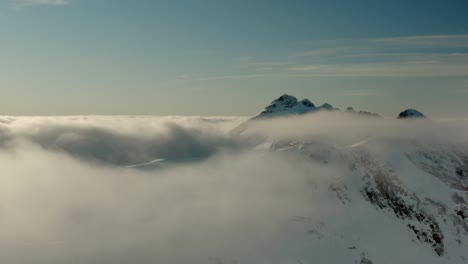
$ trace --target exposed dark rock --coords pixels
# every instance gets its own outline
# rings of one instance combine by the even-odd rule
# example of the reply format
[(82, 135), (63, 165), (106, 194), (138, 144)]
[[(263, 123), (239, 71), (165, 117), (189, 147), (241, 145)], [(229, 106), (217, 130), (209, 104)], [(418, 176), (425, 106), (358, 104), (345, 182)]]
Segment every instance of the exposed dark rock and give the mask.
[(311, 101), (307, 99), (303, 99), (301, 102), (302, 104), (306, 106), (311, 108), (316, 106), (311, 102)]
[[(398, 177), (389, 165), (384, 165), (375, 160), (370, 156), (361, 156), (355, 161), (359, 164), (366, 170), (367, 174), (363, 177), (364, 185), (362, 192), (365, 198), (374, 205), (380, 209), (389, 209), (400, 219), (411, 222), (407, 225), (415, 234), (418, 239), (422, 242), (429, 244), (440, 257), (445, 254), (444, 237), (438, 223), (433, 216), (426, 212), (422, 206), (419, 198), (413, 193), (405, 189)], [(417, 225), (412, 223), (419, 223)]]
[(359, 263), (360, 264), (373, 264), (373, 263), (364, 251), (363, 253), (362, 251), (361, 255), (361, 259)]
[(337, 197), (341, 202), (344, 205), (351, 202), (351, 200), (348, 195), (347, 192), (347, 186), (344, 184), (343, 183), (340, 187), (338, 184), (332, 184), (329, 186), (329, 190), (333, 192), (337, 195)]
[(457, 193), (453, 193), (452, 195), (452, 199), (455, 203), (460, 204), (464, 204), (466, 203), (464, 198)]
[(373, 262), (369, 259), (367, 257), (363, 257), (360, 262), (360, 264), (373, 264)]
[(462, 220), (468, 219), (468, 207), (466, 205), (462, 204), (462, 205), (457, 206), (454, 210), (457, 216), (458, 216), (462, 219), (464, 219)]

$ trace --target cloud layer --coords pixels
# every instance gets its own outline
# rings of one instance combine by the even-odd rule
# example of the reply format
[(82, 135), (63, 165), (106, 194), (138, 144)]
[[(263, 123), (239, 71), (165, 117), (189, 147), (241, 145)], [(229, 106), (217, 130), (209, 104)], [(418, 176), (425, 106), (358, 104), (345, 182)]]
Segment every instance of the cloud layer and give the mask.
[[(41, 263), (251, 263), (297, 263), (302, 259), (317, 259), (320, 254), (314, 256), (310, 253), (316, 242), (315, 235), (308, 233), (317, 223), (324, 222), (346, 229), (343, 219), (350, 217), (349, 212), (327, 192), (330, 183), (344, 180), (345, 171), (339, 166), (320, 164), (298, 154), (285, 151), (267, 152), (269, 142), (318, 142), (342, 148), (348, 148), (363, 140), (376, 140), (405, 142), (420, 139), (430, 142), (443, 142), (466, 143), (467, 122), (457, 124), (428, 121), (419, 123), (390, 120), (366, 119), (332, 113), (285, 119), (253, 125), (239, 137), (229, 134), (230, 129), (246, 119), (242, 118), (130, 117), (95, 117), (3, 118), (0, 127), (0, 233), (0, 263)], [(144, 169), (125, 167), (130, 164), (141, 163), (156, 159), (164, 159), (163, 165)]]

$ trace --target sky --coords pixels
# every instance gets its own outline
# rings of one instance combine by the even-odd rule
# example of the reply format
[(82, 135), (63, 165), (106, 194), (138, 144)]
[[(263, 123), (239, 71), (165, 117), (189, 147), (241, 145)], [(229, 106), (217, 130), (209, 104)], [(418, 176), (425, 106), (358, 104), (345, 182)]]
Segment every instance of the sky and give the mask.
[(309, 99), (316, 104), (329, 103), (342, 109), (352, 105), (356, 109), (376, 112), (384, 116), (393, 117), (406, 108), (416, 108), (430, 117), (468, 117), (468, 111), (468, 5), (468, 1), (422, 1), (400, 0), (390, 1), (246, 0), (230, 1), (206, 0), (0, 0), (0, 115), (213, 115), (254, 115), (275, 98), (285, 93)]

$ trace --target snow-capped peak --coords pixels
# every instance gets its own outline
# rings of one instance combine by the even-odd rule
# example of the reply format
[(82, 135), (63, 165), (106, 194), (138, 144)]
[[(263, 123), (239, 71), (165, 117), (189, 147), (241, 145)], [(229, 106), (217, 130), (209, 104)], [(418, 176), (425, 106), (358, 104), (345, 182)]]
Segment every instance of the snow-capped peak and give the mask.
[(331, 111), (338, 110), (331, 105), (327, 103), (317, 107), (308, 99), (304, 99), (300, 101), (295, 97), (287, 94), (283, 94), (283, 95), (276, 99), (271, 102), (271, 104), (266, 107), (264, 111), (263, 111), (253, 118), (266, 118), (287, 115), (303, 114), (319, 110), (326, 110)]
[(412, 118), (426, 118), (422, 113), (414, 109), (407, 109), (399, 114), (398, 117), (399, 119)]
[(269, 116), (279, 114), (300, 114), (308, 112), (315, 109), (315, 105), (311, 101), (307, 99), (303, 99), (302, 101), (298, 101), (296, 97), (287, 94), (283, 94), (283, 95), (271, 102), (271, 104), (265, 108), (265, 110), (260, 113), (259, 116)]

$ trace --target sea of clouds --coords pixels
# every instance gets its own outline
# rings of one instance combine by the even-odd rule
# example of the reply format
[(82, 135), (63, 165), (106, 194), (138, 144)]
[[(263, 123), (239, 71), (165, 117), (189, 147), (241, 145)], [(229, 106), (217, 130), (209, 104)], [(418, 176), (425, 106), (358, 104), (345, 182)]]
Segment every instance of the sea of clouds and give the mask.
[(247, 119), (243, 117), (105, 117), (94, 116), (74, 117), (0, 117), (0, 263), (16, 264), (113, 263), (298, 263), (298, 256), (307, 254), (307, 232), (294, 225), (296, 217), (327, 219), (338, 226), (346, 215), (328, 202), (328, 196), (315, 188), (315, 184), (342, 174), (342, 168), (320, 164), (288, 152), (269, 151), (268, 144), (277, 141), (305, 142), (318, 141), (344, 148), (370, 140), (408, 142), (416, 140), (463, 145), (467, 144), (468, 126), (467, 120), (449, 121), (417, 121), (359, 118), (344, 114), (324, 113), (301, 117), (266, 120), (249, 125), (247, 129), (233, 134), (232, 130)]

